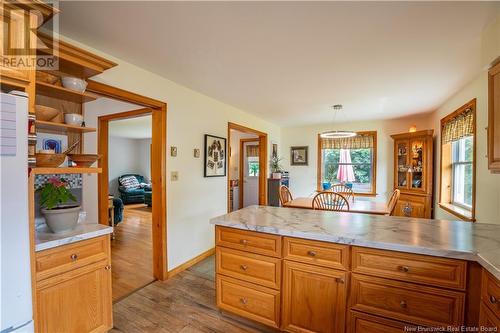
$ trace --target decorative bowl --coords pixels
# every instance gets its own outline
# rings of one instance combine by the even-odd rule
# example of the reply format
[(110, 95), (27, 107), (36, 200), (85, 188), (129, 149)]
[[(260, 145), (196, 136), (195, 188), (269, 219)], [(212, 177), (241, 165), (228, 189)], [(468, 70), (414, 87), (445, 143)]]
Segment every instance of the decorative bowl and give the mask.
[(83, 122), (83, 117), (81, 114), (71, 113), (66, 113), (68, 114), (64, 114), (64, 120), (66, 124), (72, 125), (81, 126)]
[(97, 161), (101, 156), (102, 155), (94, 154), (68, 154), (67, 156), (75, 163), (80, 167), (89, 167)]
[(37, 120), (47, 121), (51, 121), (53, 118), (57, 117), (58, 114), (61, 113), (59, 110), (54, 108), (41, 105), (35, 105), (35, 112)]
[(82, 93), (86, 90), (87, 83), (85, 80), (73, 77), (62, 77), (62, 79), (61, 79), (63, 87), (68, 89)]
[(36, 166), (39, 167), (59, 167), (64, 161), (66, 157), (66, 154), (44, 153), (37, 153), (35, 154), (36, 160)]

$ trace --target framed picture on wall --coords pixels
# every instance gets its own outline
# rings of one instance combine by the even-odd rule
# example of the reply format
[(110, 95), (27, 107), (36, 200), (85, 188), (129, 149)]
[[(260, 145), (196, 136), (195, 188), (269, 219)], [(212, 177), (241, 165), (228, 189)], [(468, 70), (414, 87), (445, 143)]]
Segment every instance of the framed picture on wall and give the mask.
[(308, 164), (308, 146), (294, 146), (296, 147), (291, 147), (291, 155), (290, 159), (292, 167), (293, 166), (307, 166)]
[(204, 146), (205, 150), (204, 159), (204, 177), (222, 177), (226, 176), (226, 139), (221, 137), (205, 134), (205, 141)]
[(273, 143), (272, 146), (272, 157), (275, 158), (278, 156), (278, 145), (275, 143)]

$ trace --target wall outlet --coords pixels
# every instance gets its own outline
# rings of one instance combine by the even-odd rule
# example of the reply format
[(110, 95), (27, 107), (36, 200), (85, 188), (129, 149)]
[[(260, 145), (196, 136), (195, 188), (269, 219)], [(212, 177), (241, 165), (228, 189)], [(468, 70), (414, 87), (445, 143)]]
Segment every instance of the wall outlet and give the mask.
[(179, 178), (178, 171), (172, 171), (171, 174), (171, 181), (178, 181)]

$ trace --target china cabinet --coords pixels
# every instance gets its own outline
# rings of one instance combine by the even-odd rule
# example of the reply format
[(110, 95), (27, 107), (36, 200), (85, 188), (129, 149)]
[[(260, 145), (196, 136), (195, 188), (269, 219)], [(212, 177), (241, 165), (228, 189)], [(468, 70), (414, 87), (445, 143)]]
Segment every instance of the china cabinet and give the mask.
[(396, 207), (395, 216), (401, 216), (428, 218), (432, 218), (432, 203), (433, 187), (432, 183), (433, 171), (433, 130), (425, 130), (421, 131), (392, 135), (391, 136), (394, 140), (394, 187), (402, 192)]

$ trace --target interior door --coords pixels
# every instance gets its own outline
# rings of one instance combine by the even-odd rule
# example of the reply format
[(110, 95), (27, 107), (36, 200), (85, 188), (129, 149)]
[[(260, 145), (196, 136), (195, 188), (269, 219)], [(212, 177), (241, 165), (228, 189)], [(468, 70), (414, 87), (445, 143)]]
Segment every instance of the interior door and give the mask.
[(252, 141), (250, 142), (243, 142), (243, 180), (244, 184), (243, 189), (243, 208), (252, 205), (259, 205), (259, 156), (247, 156), (247, 146), (258, 146), (260, 141)]

